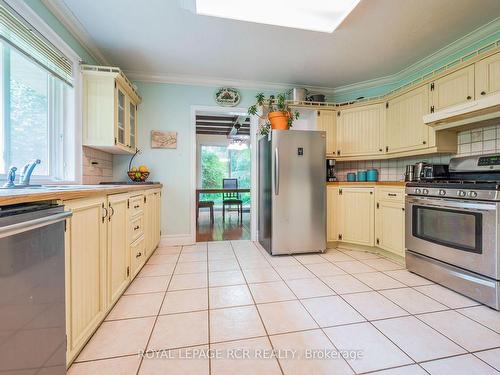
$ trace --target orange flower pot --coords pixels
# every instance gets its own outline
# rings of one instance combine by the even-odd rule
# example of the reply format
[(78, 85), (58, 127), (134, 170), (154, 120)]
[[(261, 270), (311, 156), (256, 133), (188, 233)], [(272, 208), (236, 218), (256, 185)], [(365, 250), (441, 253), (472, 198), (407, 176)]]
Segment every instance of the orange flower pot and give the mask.
[(271, 128), (277, 130), (288, 130), (289, 128), (288, 121), (289, 115), (287, 112), (283, 112), (277, 111), (279, 112), (270, 112), (268, 115), (268, 119), (270, 120), (271, 124)]

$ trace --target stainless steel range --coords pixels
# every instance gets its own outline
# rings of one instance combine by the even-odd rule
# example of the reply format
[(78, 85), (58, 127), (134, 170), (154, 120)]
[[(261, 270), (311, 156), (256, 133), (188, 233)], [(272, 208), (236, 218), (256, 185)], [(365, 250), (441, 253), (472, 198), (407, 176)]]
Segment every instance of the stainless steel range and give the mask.
[(500, 309), (500, 154), (452, 158), (450, 162), (448, 179), (436, 181), (423, 181), (408, 183), (406, 189), (406, 265), (409, 270), (448, 287), (496, 309)]

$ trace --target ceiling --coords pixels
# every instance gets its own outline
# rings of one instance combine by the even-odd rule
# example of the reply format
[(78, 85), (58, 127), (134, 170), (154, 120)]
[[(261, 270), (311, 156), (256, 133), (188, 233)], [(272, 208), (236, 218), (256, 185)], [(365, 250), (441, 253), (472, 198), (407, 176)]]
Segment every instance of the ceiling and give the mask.
[(196, 134), (223, 135), (228, 135), (235, 124), (239, 124), (240, 126), (237, 132), (238, 135), (250, 135), (250, 118), (245, 116), (231, 115), (225, 115), (221, 114), (215, 115), (202, 115), (196, 114)]
[(92, 45), (96, 46), (109, 64), (117, 65), (133, 76), (177, 76), (273, 83), (328, 87), (336, 87), (394, 74), (492, 20), (500, 15), (500, 0), (363, 0), (333, 33), (321, 33), (197, 15), (193, 12), (194, 0), (105, 0), (93, 1), (71, 0), (42, 0), (45, 2), (70, 11), (72, 17), (65, 17), (65, 22), (72, 21)]

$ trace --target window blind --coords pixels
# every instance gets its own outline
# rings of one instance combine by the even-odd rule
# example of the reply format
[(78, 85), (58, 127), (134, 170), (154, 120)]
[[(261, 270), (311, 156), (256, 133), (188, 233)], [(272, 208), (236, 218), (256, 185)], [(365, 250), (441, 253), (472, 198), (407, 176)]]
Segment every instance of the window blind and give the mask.
[(33, 60), (51, 73), (73, 87), (73, 63), (60, 51), (36, 31), (32, 26), (13, 10), (7, 7), (4, 3), (0, 3), (0, 38)]

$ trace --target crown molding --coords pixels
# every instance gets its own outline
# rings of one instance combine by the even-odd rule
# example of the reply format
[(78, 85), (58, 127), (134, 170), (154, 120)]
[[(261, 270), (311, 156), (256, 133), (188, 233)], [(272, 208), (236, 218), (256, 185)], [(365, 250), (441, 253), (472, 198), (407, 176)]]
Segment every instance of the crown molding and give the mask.
[(188, 85), (215, 87), (221, 86), (234, 87), (242, 89), (273, 90), (285, 90), (297, 87), (305, 88), (310, 91), (319, 91), (325, 94), (333, 94), (335, 89), (327, 87), (296, 84), (289, 84), (274, 82), (259, 81), (239, 80), (216, 77), (184, 75), (157, 74), (145, 72), (126, 70), (123, 71), (129, 79), (133, 81), (157, 83), (162, 83)]
[(65, 3), (64, 0), (40, 0), (43, 4), (63, 25), (70, 33), (82, 46), (92, 58), (102, 65), (111, 65), (94, 42), (84, 27)]
[(337, 87), (333, 89), (334, 95), (345, 94), (365, 89), (370, 89), (381, 86), (390, 85), (402, 85), (405, 78), (409, 76), (416, 75), (438, 63), (449, 56), (459, 52), (476, 43), (479, 43), (497, 33), (500, 29), (500, 17), (497, 18), (465, 35), (444, 47), (394, 74), (382, 77)]

